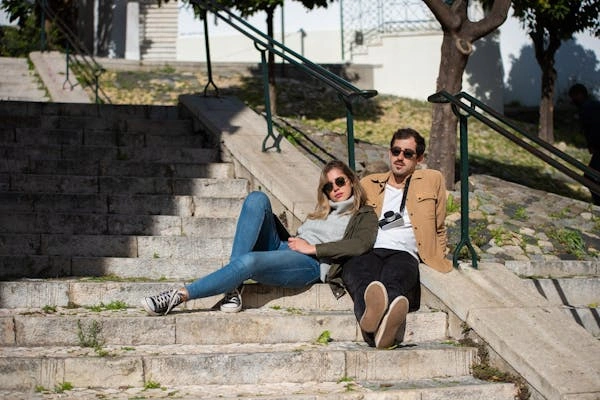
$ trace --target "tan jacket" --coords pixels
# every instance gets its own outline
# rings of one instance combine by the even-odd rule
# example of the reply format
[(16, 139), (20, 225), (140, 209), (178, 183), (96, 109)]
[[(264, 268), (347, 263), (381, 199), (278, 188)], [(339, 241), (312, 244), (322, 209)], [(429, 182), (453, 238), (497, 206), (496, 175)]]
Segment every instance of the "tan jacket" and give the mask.
[[(420, 169), (413, 173), (409, 186), (406, 204), (406, 209), (409, 214), (418, 248), (418, 253), (422, 261), (429, 266), (440, 272), (448, 272), (452, 270), (452, 263), (446, 256), (447, 239), (445, 223), (446, 209), (446, 190), (443, 176), (438, 170)], [(367, 204), (373, 207), (378, 218), (381, 214), (386, 183), (390, 178), (391, 172), (367, 175), (360, 181), (367, 194)]]

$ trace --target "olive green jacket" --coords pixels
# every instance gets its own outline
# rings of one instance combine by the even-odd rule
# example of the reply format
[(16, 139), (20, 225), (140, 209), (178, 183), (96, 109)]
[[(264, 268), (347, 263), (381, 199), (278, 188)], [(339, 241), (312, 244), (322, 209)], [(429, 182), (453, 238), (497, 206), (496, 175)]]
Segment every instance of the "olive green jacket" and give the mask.
[(333, 260), (325, 281), (329, 283), (335, 297), (339, 298), (344, 295), (345, 291), (341, 278), (342, 264), (350, 258), (356, 256), (363, 254), (370, 250), (374, 244), (376, 239), (378, 227), (377, 222), (377, 217), (371, 206), (362, 206), (351, 218), (347, 226), (342, 240), (338, 241), (319, 244), (316, 245), (316, 257), (319, 259), (328, 259)]

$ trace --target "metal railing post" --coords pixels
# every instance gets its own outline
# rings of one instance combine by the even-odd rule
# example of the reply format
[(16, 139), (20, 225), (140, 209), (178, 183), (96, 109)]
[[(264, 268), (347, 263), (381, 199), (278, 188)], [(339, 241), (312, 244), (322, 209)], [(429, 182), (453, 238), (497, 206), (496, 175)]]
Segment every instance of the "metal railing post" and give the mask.
[(347, 137), (348, 165), (355, 172), (355, 159), (354, 136), (354, 126), (353, 109), (352, 104), (349, 100), (339, 95), (344, 104), (346, 109), (346, 115)]
[[(255, 41), (254, 45), (256, 49), (260, 51), (261, 55), (261, 62), (263, 78), (263, 84), (265, 103), (265, 109), (267, 124), (267, 134), (262, 143), (262, 151), (265, 152), (271, 149), (275, 148), (277, 152), (280, 152), (280, 142), (283, 136), (281, 135), (275, 136), (273, 132), (273, 126), (271, 108), (271, 102), (269, 88), (269, 78), (268, 65), (266, 55), (267, 50), (259, 48), (257, 43)], [(269, 138), (273, 138), (273, 145), (267, 147), (267, 142)]]
[(212, 84), (215, 90), (216, 95), (218, 98), (218, 89), (216, 85), (213, 80), (212, 71), (210, 52), (209, 35), (207, 19), (207, 13), (204, 9), (203, 16), (204, 29), (205, 45), (207, 65), (208, 81), (204, 88), (204, 95), (206, 98), (208, 86)]
[[(377, 90), (361, 90), (348, 81), (335, 74), (329, 70), (312, 62), (288, 47), (262, 32), (240, 17), (231, 12), (228, 8), (220, 5), (214, 0), (190, 0), (191, 3), (197, 5), (206, 12), (212, 12), (217, 17), (253, 41), (255, 48), (261, 52), (265, 103), (268, 132), (263, 142), (262, 148), (263, 152), (273, 148), (280, 150), (279, 144), (284, 135), (274, 135), (273, 130), (273, 124), (271, 112), (271, 103), (268, 80), (269, 76), (264, 52), (268, 51), (299, 68), (322, 83), (334, 89), (346, 104), (347, 112), (347, 124), (349, 151), (349, 164), (354, 169), (354, 157), (353, 116), (351, 104), (356, 98), (370, 98), (377, 95)], [(273, 146), (267, 146), (267, 141), (271, 138), (274, 142)], [(207, 31), (206, 24), (206, 16), (204, 16), (205, 26), (205, 36)], [(207, 51), (208, 64), (210, 64), (209, 55)], [(209, 79), (213, 78), (209, 70)]]
[(468, 154), (468, 115), (464, 115), (452, 104), (453, 112), (459, 117), (460, 131), (460, 157), (461, 193), (461, 238), (453, 253), (453, 264), (456, 269), (458, 266), (458, 257), (461, 249), (466, 245), (471, 255), (472, 267), (477, 269), (477, 255), (471, 243), (469, 233), (469, 196), (468, 173), (469, 169)]

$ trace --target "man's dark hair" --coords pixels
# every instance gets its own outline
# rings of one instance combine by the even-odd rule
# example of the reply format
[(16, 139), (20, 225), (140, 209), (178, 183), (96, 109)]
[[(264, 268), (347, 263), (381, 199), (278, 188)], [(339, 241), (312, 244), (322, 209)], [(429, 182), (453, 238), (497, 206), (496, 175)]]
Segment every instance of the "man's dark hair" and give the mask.
[(589, 96), (587, 89), (583, 84), (578, 83), (576, 84), (575, 84), (570, 88), (568, 93), (571, 97), (575, 95), (581, 95), (586, 98)]
[(425, 140), (416, 130), (409, 128), (401, 128), (394, 133), (390, 142), (390, 149), (396, 140), (401, 140), (405, 139), (414, 138), (416, 145), (416, 152), (418, 156), (423, 155), (426, 147)]

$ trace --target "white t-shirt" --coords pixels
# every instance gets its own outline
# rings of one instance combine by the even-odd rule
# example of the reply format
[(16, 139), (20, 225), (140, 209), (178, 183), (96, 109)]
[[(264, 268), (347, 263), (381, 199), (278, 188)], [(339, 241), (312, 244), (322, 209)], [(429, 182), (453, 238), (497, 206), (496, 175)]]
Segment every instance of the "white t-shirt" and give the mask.
[[(379, 228), (374, 248), (381, 248), (405, 251), (409, 253), (419, 261), (418, 249), (412, 226), (406, 207), (402, 214), (404, 225), (384, 230)], [(379, 217), (380, 221), (385, 213), (388, 211), (399, 212), (403, 196), (404, 189), (398, 189), (386, 184), (382, 209), (382, 213)]]

